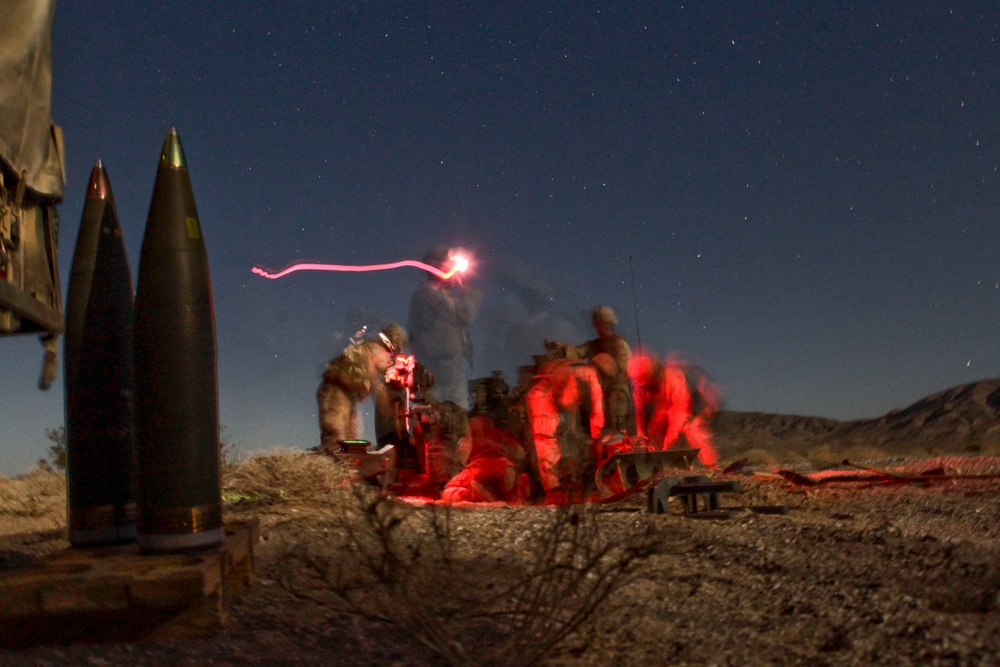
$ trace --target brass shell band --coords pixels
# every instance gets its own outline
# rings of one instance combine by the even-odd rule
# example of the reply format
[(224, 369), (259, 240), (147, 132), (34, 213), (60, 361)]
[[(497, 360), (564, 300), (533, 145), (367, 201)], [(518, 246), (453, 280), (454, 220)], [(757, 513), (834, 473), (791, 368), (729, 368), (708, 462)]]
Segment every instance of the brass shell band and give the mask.
[(222, 527), (222, 514), (221, 503), (189, 507), (156, 509), (151, 511), (143, 508), (139, 525), (139, 532), (144, 535), (195, 534), (218, 529)]

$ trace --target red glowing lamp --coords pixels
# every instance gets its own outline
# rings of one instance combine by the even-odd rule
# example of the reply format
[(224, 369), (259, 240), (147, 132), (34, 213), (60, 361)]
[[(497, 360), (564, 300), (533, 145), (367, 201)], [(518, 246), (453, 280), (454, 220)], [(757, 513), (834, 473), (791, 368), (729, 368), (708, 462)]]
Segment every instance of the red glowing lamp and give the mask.
[(453, 252), (447, 260), (452, 264), (446, 271), (417, 260), (405, 260), (389, 263), (365, 265), (348, 265), (321, 263), (298, 262), (290, 265), (284, 269), (273, 273), (256, 266), (252, 268), (252, 272), (265, 278), (274, 279), (280, 278), (294, 272), (306, 270), (313, 271), (358, 272), (388, 270), (409, 266), (419, 268), (435, 275), (443, 280), (454, 279), (461, 281), (461, 276), (471, 268), (471, 261), (461, 253)]

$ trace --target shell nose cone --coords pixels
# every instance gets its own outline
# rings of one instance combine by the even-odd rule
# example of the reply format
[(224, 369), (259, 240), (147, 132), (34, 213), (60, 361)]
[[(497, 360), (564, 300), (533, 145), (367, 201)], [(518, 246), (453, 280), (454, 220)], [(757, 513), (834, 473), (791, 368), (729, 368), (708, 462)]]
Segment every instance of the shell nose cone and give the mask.
[(98, 159), (95, 163), (88, 184), (86, 198), (90, 199), (113, 200), (113, 196), (107, 172), (103, 164), (102, 160)]
[(178, 133), (174, 127), (170, 127), (162, 147), (159, 163), (159, 168), (187, 169), (186, 160)]

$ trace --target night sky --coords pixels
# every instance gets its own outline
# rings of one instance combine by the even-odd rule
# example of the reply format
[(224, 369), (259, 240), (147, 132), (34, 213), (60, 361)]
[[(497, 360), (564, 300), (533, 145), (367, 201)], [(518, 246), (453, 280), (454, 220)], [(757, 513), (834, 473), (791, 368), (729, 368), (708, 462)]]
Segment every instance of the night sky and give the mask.
[[(185, 150), (211, 266), (219, 353), (220, 415), (225, 437), (245, 453), (274, 446), (305, 448), (319, 443), (314, 393), (323, 368), (359, 323), (405, 322), (410, 294), (425, 275), (414, 267), (379, 273), (299, 273), (271, 282), (250, 273), (255, 264), (278, 270), (297, 260), (359, 265), (421, 258), (433, 244), (464, 246), (476, 259), (476, 283), (487, 297), (473, 333), (476, 377), (530, 363), (546, 336), (593, 336), (587, 313), (601, 303), (617, 309), (622, 334), (659, 352), (681, 351), (698, 360), (724, 388), (726, 408), (851, 419), (874, 417), (954, 385), (1000, 375), (997, 332), (1000, 321), (1000, 6), (993, 2), (636, 2), (317, 2), (62, 2), (57, 5), (54, 32), (53, 118), (65, 131), (67, 179), (60, 244), (64, 295), (90, 168), (99, 157), (109, 172), (134, 276), (160, 149), (168, 128), (176, 126)], [(35, 389), (42, 350), (33, 336), (4, 341), (0, 392), (4, 402), (0, 473), (21, 472), (46, 453), (45, 431), (63, 424), (62, 376), (48, 393)]]

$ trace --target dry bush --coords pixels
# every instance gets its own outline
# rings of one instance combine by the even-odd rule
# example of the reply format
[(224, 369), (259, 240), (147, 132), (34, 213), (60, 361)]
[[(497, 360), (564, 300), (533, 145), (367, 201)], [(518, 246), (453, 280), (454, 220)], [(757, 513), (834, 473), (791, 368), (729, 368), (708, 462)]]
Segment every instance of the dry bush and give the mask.
[(36, 468), (11, 480), (0, 476), (0, 515), (20, 517), (40, 517), (64, 510), (66, 499), (66, 480), (64, 474), (40, 468)]
[(466, 519), (474, 513), (451, 510), (447, 505), (412, 506), (358, 487), (353, 501), (330, 509), (328, 527), (334, 542), (296, 545), (282, 561), (281, 585), (297, 596), (360, 616), (363, 620), (389, 623), (424, 644), (451, 665), (531, 666), (565, 649), (570, 636), (579, 637), (613, 593), (636, 578), (639, 563), (664, 549), (664, 541), (653, 521), (638, 521), (630, 533), (610, 536), (603, 531), (596, 510), (588, 507), (524, 508), (518, 512), (536, 512), (538, 524), (516, 541), (524, 542), (519, 550), (501, 548), (506, 539), (456, 527), (457, 519)]
[(820, 442), (807, 447), (750, 448), (740, 453), (738, 458), (747, 458), (747, 466), (761, 466), (794, 467), (804, 465), (819, 468), (827, 468), (840, 467), (845, 457), (853, 462), (872, 461), (888, 458), (889, 454), (886, 449), (861, 442), (840, 443), (836, 442)]
[(760, 465), (773, 464), (778, 462), (773, 453), (765, 449), (759, 448), (751, 448), (734, 455), (734, 458), (747, 458), (747, 465)]
[(772, 448), (762, 447), (753, 447), (746, 450), (733, 457), (738, 459), (747, 458), (747, 465), (753, 466), (792, 465), (805, 463), (815, 459), (810, 455), (805, 454), (800, 450), (793, 447)]
[[(815, 464), (820, 467), (827, 468), (840, 466), (845, 457), (847, 457), (847, 451), (840, 445), (836, 443), (822, 443), (811, 450), (807, 452), (807, 460)], [(859, 448), (850, 448), (856, 451), (859, 456), (862, 450)]]
[(257, 455), (223, 470), (223, 497), (227, 502), (256, 506), (262, 506), (288, 501), (299, 504), (325, 506), (331, 501), (331, 493), (342, 489), (351, 473), (349, 468), (332, 457), (303, 452), (278, 450)]
[(878, 461), (884, 460), (891, 457), (889, 452), (882, 448), (866, 444), (851, 444), (841, 450), (840, 455), (840, 461), (846, 459), (854, 463), (860, 463)]
[(1000, 438), (993, 440), (986, 440), (981, 446), (979, 450), (976, 454), (987, 456), (1000, 456)]

